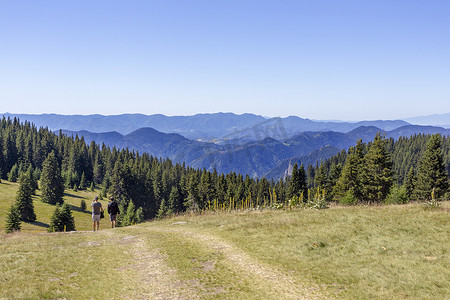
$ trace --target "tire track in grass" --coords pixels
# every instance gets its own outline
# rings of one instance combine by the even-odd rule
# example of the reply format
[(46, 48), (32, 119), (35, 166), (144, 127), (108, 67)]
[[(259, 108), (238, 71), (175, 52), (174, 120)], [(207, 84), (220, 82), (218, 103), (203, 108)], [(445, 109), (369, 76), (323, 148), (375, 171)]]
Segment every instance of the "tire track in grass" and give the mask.
[(166, 257), (153, 247), (150, 247), (145, 240), (137, 236), (124, 236), (116, 242), (119, 244), (126, 244), (130, 245), (130, 253), (133, 258), (133, 263), (126, 266), (118, 267), (119, 271), (130, 271), (138, 275), (138, 283), (130, 289), (130, 293), (124, 297), (131, 299), (177, 299), (181, 300), (194, 299), (199, 299), (199, 296), (197, 295), (196, 282), (184, 281), (179, 278), (175, 269), (170, 268), (165, 262)]
[(229, 242), (224, 240), (219, 237), (209, 234), (202, 233), (191, 228), (152, 228), (147, 229), (155, 231), (178, 234), (191, 241), (198, 241), (202, 246), (212, 250), (223, 255), (231, 269), (235, 269), (238, 272), (252, 278), (254, 282), (258, 284), (261, 289), (267, 290), (269, 295), (275, 299), (328, 299), (320, 293), (320, 286), (302, 283), (292, 276), (272, 266), (259, 262), (244, 251)]

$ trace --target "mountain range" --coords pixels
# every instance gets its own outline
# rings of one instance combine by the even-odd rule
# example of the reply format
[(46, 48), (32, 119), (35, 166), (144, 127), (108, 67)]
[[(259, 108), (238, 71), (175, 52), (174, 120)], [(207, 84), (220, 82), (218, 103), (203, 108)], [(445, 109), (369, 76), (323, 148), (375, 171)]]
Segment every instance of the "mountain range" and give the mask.
[[(5, 117), (16, 117), (23, 121), (27, 120), (39, 127), (47, 127), (54, 131), (62, 130), (62, 134), (83, 136), (87, 143), (93, 141), (113, 147), (133, 149), (141, 153), (145, 152), (157, 157), (169, 158), (175, 162), (183, 162), (193, 167), (227, 173), (232, 171), (257, 177), (279, 178), (286, 175), (293, 163), (314, 164), (352, 146), (361, 138), (365, 143), (372, 140), (378, 131), (397, 140), (401, 136), (409, 136), (420, 133), (428, 134), (437, 133), (450, 136), (450, 130), (441, 127), (413, 125), (401, 120), (387, 121), (337, 122), (328, 122), (314, 121), (297, 117), (277, 118), (267, 118), (252, 114), (239, 115), (228, 113), (218, 113), (172, 117), (161, 115), (150, 115), (132, 114), (112, 116), (92, 115), (85, 116), (77, 115), (72, 116), (51, 114), (38, 115), (4, 114)], [(446, 119), (443, 114), (440, 120)]]
[(245, 141), (251, 141), (260, 140), (266, 137), (271, 137), (277, 139), (285, 139), (306, 131), (323, 131), (348, 132), (361, 126), (373, 126), (388, 131), (410, 124), (401, 120), (349, 122), (314, 121), (294, 116), (283, 118), (268, 118), (253, 114), (246, 114), (238, 115), (231, 113), (198, 114), (191, 116), (167, 116), (160, 114), (149, 115), (137, 114), (128, 114), (107, 116), (103, 115), (69, 115), (47, 114), (36, 115), (28, 114), (16, 114), (4, 113), (3, 116), (29, 121), (40, 127), (47, 127), (54, 132), (61, 129), (73, 131), (107, 132), (114, 131), (125, 135), (140, 128), (149, 127), (165, 133), (178, 133), (189, 139), (221, 143), (229, 139), (235, 139), (238, 135), (240, 140), (245, 132)]
[(279, 178), (285, 175), (290, 166), (295, 162), (302, 163), (306, 166), (330, 157), (343, 149), (347, 149), (361, 139), (365, 142), (371, 141), (379, 131), (380, 132), (395, 139), (401, 136), (409, 136), (420, 133), (428, 134), (437, 133), (444, 135), (450, 135), (450, 130), (438, 127), (429, 126), (407, 125), (390, 131), (385, 131), (373, 126), (361, 126), (347, 133), (330, 131), (320, 132), (306, 132), (296, 135), (285, 140), (279, 140), (268, 137), (261, 140), (241, 143), (237, 140), (233, 140), (223, 145), (210, 142), (193, 141), (174, 133), (168, 134), (160, 132), (152, 128), (141, 128), (126, 135), (115, 132), (99, 133), (94, 133), (87, 131), (62, 131), (62, 134), (83, 136), (87, 143), (94, 141), (100, 144), (132, 149), (141, 153), (145, 152), (157, 157), (165, 157), (177, 162), (184, 162), (191, 167), (204, 168), (211, 171), (215, 169), (219, 172), (237, 172), (257, 177)]

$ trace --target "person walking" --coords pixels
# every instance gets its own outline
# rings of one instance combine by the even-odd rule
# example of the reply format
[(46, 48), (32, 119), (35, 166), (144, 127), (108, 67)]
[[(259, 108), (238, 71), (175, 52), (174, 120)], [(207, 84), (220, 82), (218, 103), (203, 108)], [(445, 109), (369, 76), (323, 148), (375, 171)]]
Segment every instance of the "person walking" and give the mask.
[(116, 223), (117, 217), (120, 213), (119, 207), (117, 203), (114, 198), (115, 197), (110, 197), (110, 201), (108, 204), (108, 213), (110, 217), (111, 224), (111, 228), (112, 228), (116, 227)]
[(96, 196), (93, 200), (92, 205), (91, 203), (92, 211), (93, 229), (93, 231), (99, 230), (99, 224), (101, 216), (101, 213), (104, 211), (100, 202), (98, 202), (98, 197)]

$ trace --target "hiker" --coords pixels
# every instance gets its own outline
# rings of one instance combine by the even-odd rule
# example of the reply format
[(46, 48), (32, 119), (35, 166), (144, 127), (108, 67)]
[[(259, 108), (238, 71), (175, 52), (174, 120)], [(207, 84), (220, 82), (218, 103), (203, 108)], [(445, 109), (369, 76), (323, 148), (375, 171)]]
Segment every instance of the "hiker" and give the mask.
[(100, 202), (98, 202), (98, 197), (96, 196), (93, 200), (92, 205), (91, 203), (92, 211), (93, 229), (93, 231), (99, 230), (99, 224), (101, 216), (101, 213), (104, 211)]
[(111, 224), (111, 228), (112, 228), (116, 227), (116, 223), (117, 215), (120, 214), (120, 211), (117, 203), (114, 198), (115, 197), (110, 197), (110, 201), (108, 204), (108, 213), (110, 217)]

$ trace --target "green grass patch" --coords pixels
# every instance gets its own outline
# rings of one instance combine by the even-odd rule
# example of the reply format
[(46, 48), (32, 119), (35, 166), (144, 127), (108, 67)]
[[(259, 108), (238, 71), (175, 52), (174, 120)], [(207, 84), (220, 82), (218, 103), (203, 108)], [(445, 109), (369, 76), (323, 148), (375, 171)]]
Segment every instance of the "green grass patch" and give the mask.
[[(100, 193), (100, 189), (97, 188), (93, 191), (87, 190), (75, 191), (66, 189), (63, 199), (66, 203), (70, 204), (75, 221), (76, 230), (81, 231), (92, 230), (91, 206), (92, 199)], [(29, 233), (36, 233), (47, 232), (51, 217), (55, 209), (54, 205), (43, 203), (40, 198), (40, 192), (38, 189), (35, 197), (33, 195), (33, 202), (37, 219), (35, 222), (22, 222), (22, 232)], [(4, 231), (7, 215), (11, 206), (15, 201), (16, 193), (20, 184), (3, 180), (0, 184), (0, 228)], [(107, 213), (105, 217), (101, 222), (100, 229), (110, 227), (110, 223), (107, 220)], [(88, 208), (84, 211), (81, 210), (81, 200), (85, 199)], [(109, 201), (103, 200), (101, 202), (105, 210)]]
[[(226, 249), (215, 247), (210, 242), (217, 240), (232, 246), (236, 253), (242, 253), (258, 265), (267, 266), (269, 270), (277, 270), (293, 279), (292, 285), (308, 283), (325, 298), (362, 299), (446, 299), (450, 293), (449, 216), (450, 202), (442, 202), (438, 209), (426, 210), (421, 202), (406, 205), (334, 207), (324, 210), (298, 209), (290, 211), (261, 211), (195, 215), (187, 215), (123, 228), (109, 229), (109, 221), (102, 221), (100, 232), (84, 232), (52, 234), (45, 234), (54, 206), (40, 202), (38, 193), (34, 200), (37, 223), (23, 223), (23, 231), (12, 235), (0, 234), (0, 298), (108, 298), (156, 298), (151, 289), (156, 286), (161, 292), (158, 297), (170, 297), (175, 290), (186, 296), (193, 296), (205, 299), (286, 299), (283, 293), (274, 293), (275, 288), (261, 277), (256, 276), (254, 269), (248, 271), (235, 265)], [(98, 191), (68, 191), (63, 200), (72, 205), (77, 231), (90, 231), (92, 225), (90, 213), (79, 210), (82, 198), (89, 205)], [(3, 231), (7, 212), (14, 200), (18, 185), (3, 180), (0, 186), (0, 225)], [(161, 263), (159, 271), (152, 268), (154, 262)], [(211, 238), (209, 243), (199, 236)]]
[[(245, 213), (234, 213), (226, 215), (208, 215), (192, 217), (180, 217), (175, 221), (187, 221), (186, 227), (191, 227), (209, 234), (217, 235), (233, 243), (255, 258), (270, 265), (276, 266), (300, 278), (311, 280), (327, 290), (330, 296), (354, 299), (399, 299), (403, 298), (444, 299), (450, 294), (449, 241), (450, 224), (448, 216), (449, 202), (444, 202), (441, 210), (429, 211), (423, 210), (423, 204), (415, 204), (399, 206), (363, 207), (336, 207), (326, 210), (269, 211)], [(162, 226), (158, 223), (153, 226)]]

